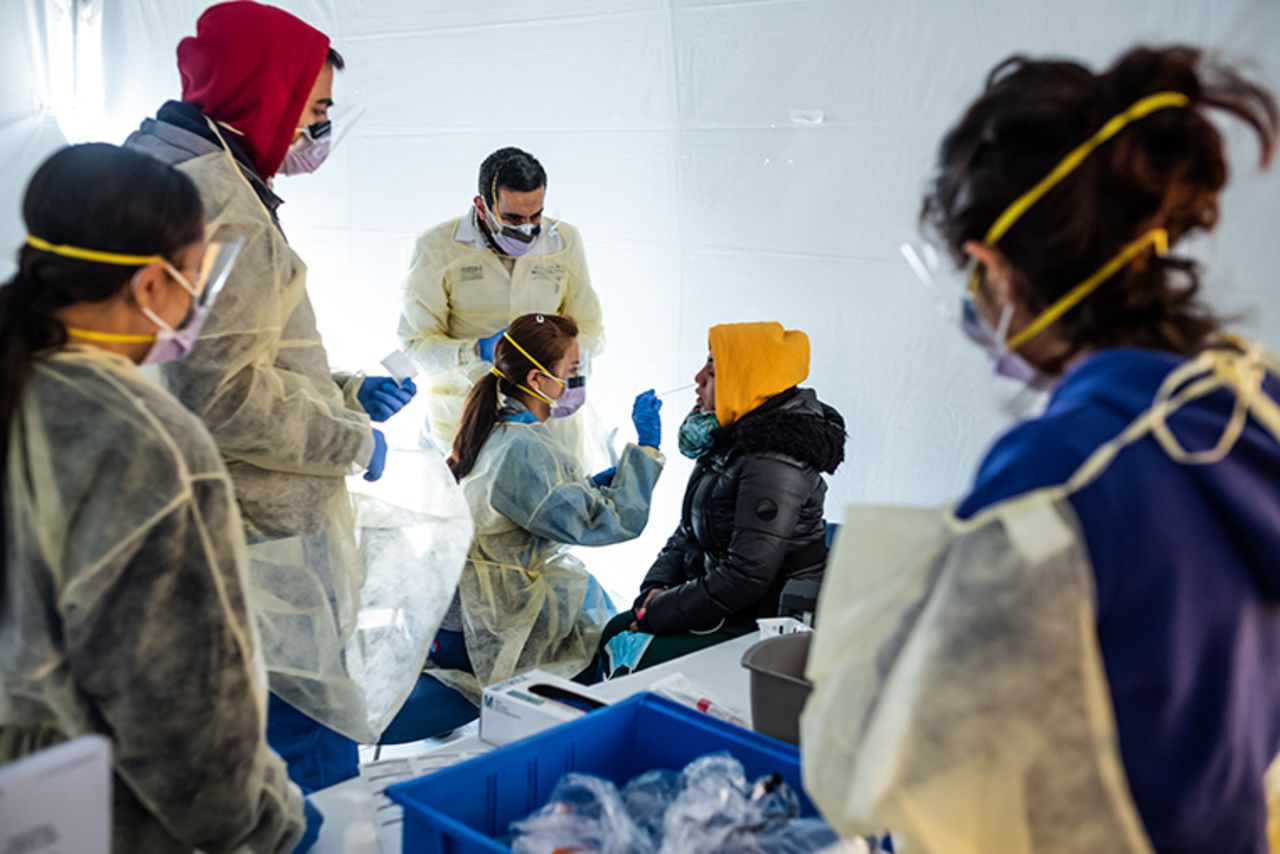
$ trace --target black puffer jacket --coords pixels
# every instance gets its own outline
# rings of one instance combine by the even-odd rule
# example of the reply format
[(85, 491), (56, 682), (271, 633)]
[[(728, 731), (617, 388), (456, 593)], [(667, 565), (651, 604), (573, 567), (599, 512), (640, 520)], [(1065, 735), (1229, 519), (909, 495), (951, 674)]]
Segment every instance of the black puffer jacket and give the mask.
[(781, 589), (789, 579), (821, 577), (826, 563), (823, 472), (832, 473), (843, 460), (846, 435), (842, 416), (808, 389), (791, 388), (714, 434), (715, 444), (698, 461), (686, 490), (681, 522), (645, 578), (636, 606), (637, 610), (653, 588), (667, 588), (650, 602), (639, 627), (656, 635), (721, 629), (740, 632), (754, 630), (756, 617), (776, 616)]

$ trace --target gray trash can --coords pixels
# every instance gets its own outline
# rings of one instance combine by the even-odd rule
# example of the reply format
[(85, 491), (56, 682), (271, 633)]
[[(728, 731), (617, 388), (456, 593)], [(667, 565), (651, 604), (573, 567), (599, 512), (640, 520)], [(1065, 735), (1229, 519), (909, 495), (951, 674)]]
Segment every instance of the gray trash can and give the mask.
[(751, 671), (750, 685), (753, 730), (792, 744), (799, 745), (799, 717), (813, 686), (804, 676), (812, 633), (804, 632), (767, 639), (754, 645), (743, 656), (742, 665)]

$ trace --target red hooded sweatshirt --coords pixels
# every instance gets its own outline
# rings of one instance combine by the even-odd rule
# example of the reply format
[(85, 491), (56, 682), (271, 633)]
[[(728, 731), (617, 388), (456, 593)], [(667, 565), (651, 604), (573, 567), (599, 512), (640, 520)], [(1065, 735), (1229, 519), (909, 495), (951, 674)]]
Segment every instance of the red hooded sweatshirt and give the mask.
[(177, 49), (183, 101), (197, 105), (206, 116), (239, 130), (262, 178), (271, 178), (280, 168), (312, 89), (327, 57), (329, 37), (282, 9), (245, 0), (211, 6), (198, 19), (196, 36), (183, 39)]

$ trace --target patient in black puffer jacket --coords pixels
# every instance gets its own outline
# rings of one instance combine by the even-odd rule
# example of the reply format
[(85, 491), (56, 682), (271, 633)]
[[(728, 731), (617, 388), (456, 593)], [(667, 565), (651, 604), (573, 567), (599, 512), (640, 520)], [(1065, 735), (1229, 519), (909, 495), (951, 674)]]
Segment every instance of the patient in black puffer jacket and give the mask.
[(755, 630), (756, 618), (776, 616), (782, 587), (792, 579), (821, 578), (826, 560), (823, 473), (832, 474), (844, 459), (845, 429), (840, 413), (797, 384), (809, 374), (809, 344), (804, 332), (786, 331), (776, 322), (716, 325), (709, 332), (710, 355), (697, 376), (698, 404), (680, 427), (680, 451), (698, 461), (686, 489), (680, 524), (649, 570), (633, 609), (615, 618), (604, 631), (600, 668), (610, 676), (651, 666)]

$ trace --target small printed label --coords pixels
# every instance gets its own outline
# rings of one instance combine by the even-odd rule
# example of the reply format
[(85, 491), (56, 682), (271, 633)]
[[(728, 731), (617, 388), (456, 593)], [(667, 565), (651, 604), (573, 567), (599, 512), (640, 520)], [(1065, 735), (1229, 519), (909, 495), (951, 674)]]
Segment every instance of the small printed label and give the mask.
[(540, 706), (545, 704), (546, 702), (532, 695), (513, 690), (509, 692), (509, 696), (523, 701), (536, 706)]

